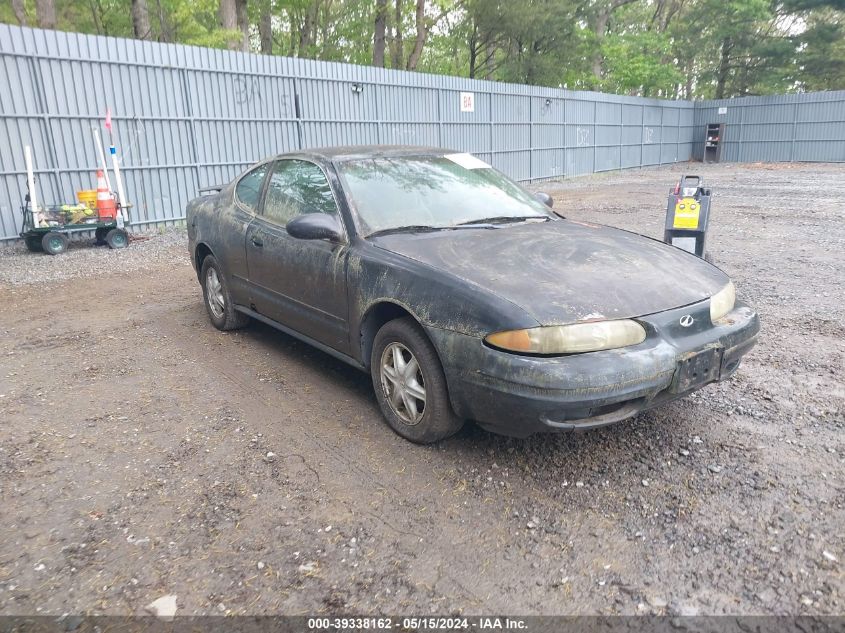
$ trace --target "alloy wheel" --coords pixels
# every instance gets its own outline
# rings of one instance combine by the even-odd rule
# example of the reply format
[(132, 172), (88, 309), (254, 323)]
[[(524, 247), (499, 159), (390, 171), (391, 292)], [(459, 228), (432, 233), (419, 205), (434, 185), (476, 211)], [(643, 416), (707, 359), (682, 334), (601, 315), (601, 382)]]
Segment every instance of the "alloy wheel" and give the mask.
[(381, 356), (381, 383), (387, 400), (392, 410), (405, 424), (413, 426), (420, 422), (425, 412), (426, 398), (425, 382), (418, 361), (408, 348), (400, 343), (394, 342), (386, 346)]
[(216, 269), (212, 267), (208, 269), (206, 276), (206, 285), (207, 303), (213, 315), (217, 318), (221, 318), (224, 314), (225, 304), (222, 285)]

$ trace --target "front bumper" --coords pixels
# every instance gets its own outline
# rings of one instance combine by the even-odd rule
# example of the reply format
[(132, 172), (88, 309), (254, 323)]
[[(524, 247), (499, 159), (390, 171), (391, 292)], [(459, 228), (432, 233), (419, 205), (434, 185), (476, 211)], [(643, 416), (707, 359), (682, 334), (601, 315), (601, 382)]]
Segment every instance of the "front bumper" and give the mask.
[[(736, 371), (742, 357), (756, 342), (760, 326), (757, 314), (748, 306), (738, 302), (734, 310), (714, 325), (710, 321), (709, 301), (636, 319), (647, 329), (647, 339), (639, 345), (619, 349), (556, 357), (530, 357), (505, 352), (486, 346), (480, 338), (435, 328), (426, 328), (440, 355), (448, 383), (452, 406), (459, 416), (475, 420), (484, 428), (500, 434), (521, 437), (544, 431), (587, 429), (618, 422), (641, 411), (684, 396), (712, 382), (726, 379)], [(684, 328), (679, 325), (680, 318), (687, 315), (694, 317), (694, 326)]]

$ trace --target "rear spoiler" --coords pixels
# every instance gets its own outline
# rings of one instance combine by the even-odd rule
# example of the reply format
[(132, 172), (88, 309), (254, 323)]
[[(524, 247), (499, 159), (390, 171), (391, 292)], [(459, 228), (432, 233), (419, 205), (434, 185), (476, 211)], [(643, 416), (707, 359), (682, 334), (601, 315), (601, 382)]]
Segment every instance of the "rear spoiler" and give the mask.
[(201, 194), (215, 193), (220, 191), (227, 185), (223, 184), (219, 184), (217, 185), (211, 185), (202, 187), (197, 191)]

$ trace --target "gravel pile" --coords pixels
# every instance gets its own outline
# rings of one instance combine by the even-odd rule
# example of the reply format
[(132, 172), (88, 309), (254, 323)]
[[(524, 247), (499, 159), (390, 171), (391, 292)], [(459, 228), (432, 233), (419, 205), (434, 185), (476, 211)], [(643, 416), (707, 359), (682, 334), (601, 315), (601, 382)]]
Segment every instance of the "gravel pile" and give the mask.
[(187, 260), (187, 232), (181, 228), (169, 228), (158, 234), (147, 235), (135, 233), (127, 249), (112, 250), (105, 246), (93, 246), (93, 238), (80, 238), (71, 240), (68, 251), (57, 256), (29, 252), (21, 239), (0, 247), (0, 285), (18, 286), (63, 281), (75, 278), (107, 274), (111, 271), (128, 273), (159, 268), (168, 262), (182, 266)]

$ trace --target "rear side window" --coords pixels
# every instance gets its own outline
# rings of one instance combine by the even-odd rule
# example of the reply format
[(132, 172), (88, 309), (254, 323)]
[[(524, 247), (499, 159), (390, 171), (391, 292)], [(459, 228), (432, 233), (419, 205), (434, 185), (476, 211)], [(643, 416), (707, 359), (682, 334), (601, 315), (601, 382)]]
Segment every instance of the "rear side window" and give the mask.
[(268, 168), (268, 164), (264, 164), (251, 171), (241, 178), (236, 187), (236, 198), (240, 203), (254, 213), (257, 213), (259, 205), (262, 186)]

